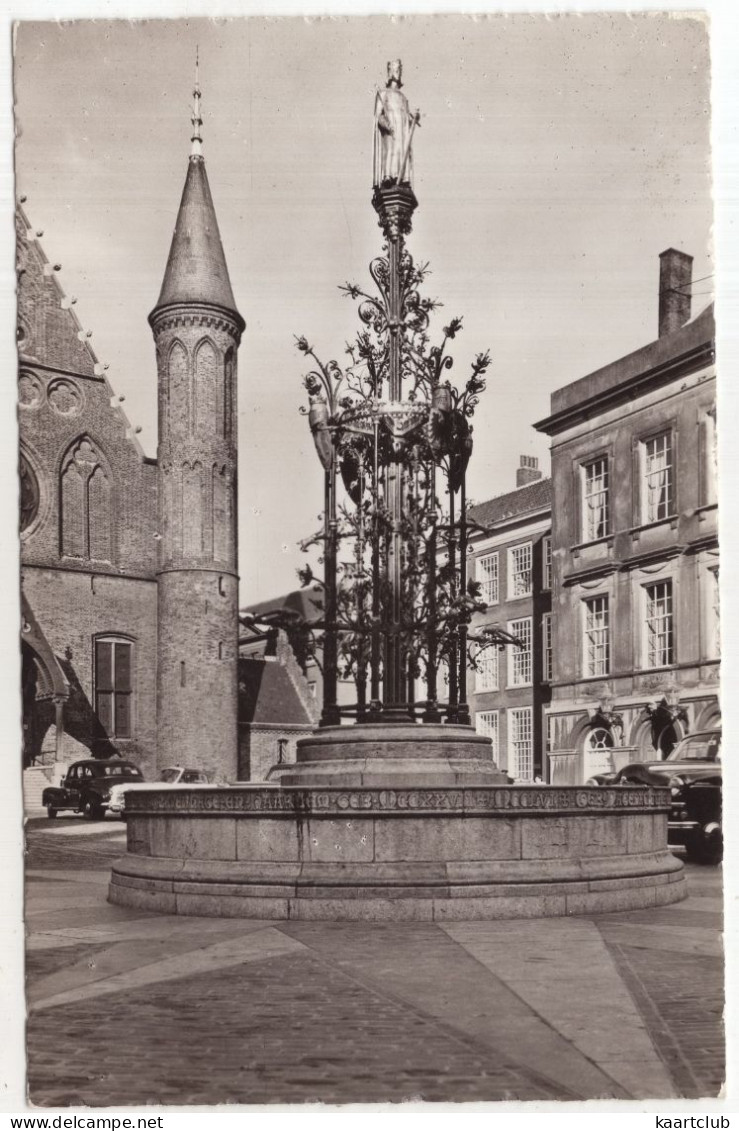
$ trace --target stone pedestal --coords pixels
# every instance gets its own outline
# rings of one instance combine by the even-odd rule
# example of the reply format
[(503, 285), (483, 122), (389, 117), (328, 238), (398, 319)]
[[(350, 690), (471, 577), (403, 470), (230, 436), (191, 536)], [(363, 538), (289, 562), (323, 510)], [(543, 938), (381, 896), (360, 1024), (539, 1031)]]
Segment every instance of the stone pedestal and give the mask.
[(330, 785), (361, 788), (389, 786), (445, 788), (454, 786), (508, 784), (509, 778), (493, 762), (491, 739), (477, 734), (470, 726), (431, 724), (418, 725), (381, 723), (323, 728), (297, 742), (296, 764), (288, 769), (280, 767), (280, 784), (306, 788)]
[(435, 740), (414, 751), (408, 727), (383, 737), (381, 729), (365, 728), (359, 741), (351, 742), (352, 730), (336, 728), (301, 741), (298, 766), (277, 784), (130, 793), (127, 800), (128, 854), (114, 864), (109, 897), (113, 903), (172, 914), (289, 919), (436, 921), (551, 916), (645, 907), (674, 902), (686, 896), (682, 864), (667, 850), (668, 790), (637, 787), (577, 788), (503, 785), (487, 750), (463, 728), (433, 728)]

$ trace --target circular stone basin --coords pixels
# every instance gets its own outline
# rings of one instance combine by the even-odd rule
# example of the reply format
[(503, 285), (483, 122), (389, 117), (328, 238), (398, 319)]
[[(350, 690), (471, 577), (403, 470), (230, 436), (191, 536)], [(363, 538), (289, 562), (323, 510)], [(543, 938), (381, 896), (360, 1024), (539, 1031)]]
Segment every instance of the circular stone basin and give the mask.
[(550, 916), (639, 908), (675, 902), (686, 896), (683, 864), (666, 848), (669, 790), (644, 787), (577, 787), (489, 785), (404, 786), (390, 782), (385, 787), (328, 785), (259, 785), (132, 792), (126, 800), (128, 853), (114, 864), (108, 896), (113, 903), (172, 914), (280, 919), (372, 920), (458, 920)]

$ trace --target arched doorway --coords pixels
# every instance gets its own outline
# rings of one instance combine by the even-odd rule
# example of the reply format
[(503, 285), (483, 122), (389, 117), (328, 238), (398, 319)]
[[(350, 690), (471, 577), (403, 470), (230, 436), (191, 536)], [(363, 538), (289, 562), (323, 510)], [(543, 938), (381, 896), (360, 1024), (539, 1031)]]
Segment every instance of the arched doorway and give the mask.
[(584, 780), (596, 775), (614, 771), (613, 751), (616, 744), (612, 729), (603, 725), (595, 725), (586, 732), (583, 739), (583, 756)]
[(56, 657), (36, 620), (27, 598), (21, 594), (22, 707), (23, 741), (23, 767), (52, 762), (58, 758), (60, 741), (63, 730), (63, 706), (69, 697), (69, 685)]

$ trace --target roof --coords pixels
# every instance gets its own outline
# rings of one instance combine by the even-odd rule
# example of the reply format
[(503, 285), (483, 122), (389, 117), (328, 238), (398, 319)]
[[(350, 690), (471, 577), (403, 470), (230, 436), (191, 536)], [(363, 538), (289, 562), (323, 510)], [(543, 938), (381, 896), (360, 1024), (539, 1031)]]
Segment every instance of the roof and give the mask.
[(666, 334), (645, 346), (555, 391), (551, 398), (551, 416), (534, 424), (535, 429), (546, 432), (559, 420), (582, 408), (586, 403), (607, 398), (625, 386), (629, 386), (641, 378), (660, 370), (669, 370), (673, 364), (684, 359), (688, 362), (695, 355), (702, 364), (702, 354), (711, 347), (715, 337), (714, 304), (709, 304), (698, 316), (672, 333)]
[(203, 303), (217, 305), (238, 315), (229, 276), (204, 162), (201, 156), (191, 156), (161, 291), (155, 309), (182, 303)]
[(66, 700), (70, 695), (70, 686), (61, 666), (35, 616), (28, 599), (23, 591), (21, 592), (22, 634), (21, 639), (27, 643), (38, 659), (39, 672), (41, 676), (41, 690), (44, 697)]
[(312, 586), (292, 591), (275, 598), (247, 605), (241, 611), (245, 613), (260, 615), (276, 611), (287, 610), (297, 613), (303, 620), (310, 623), (319, 619), (322, 614), (322, 590), (318, 587)]
[(469, 517), (483, 527), (490, 527), (497, 523), (547, 508), (551, 508), (551, 479), (543, 478), (527, 485), (474, 506), (470, 508)]
[(274, 659), (241, 656), (238, 665), (239, 691), (239, 723), (301, 725), (312, 729), (314, 724), (301, 700), (285, 666)]

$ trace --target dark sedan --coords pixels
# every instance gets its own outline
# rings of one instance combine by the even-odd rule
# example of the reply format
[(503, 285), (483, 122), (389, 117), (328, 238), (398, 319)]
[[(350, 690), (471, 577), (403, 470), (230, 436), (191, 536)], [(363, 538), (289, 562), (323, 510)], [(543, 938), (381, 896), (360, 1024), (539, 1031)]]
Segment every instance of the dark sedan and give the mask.
[(42, 801), (50, 818), (56, 818), (58, 811), (67, 810), (82, 813), (93, 819), (100, 819), (104, 816), (110, 801), (110, 792), (113, 785), (128, 782), (143, 782), (141, 770), (132, 763), (117, 758), (107, 759), (89, 759), (71, 764), (59, 787), (50, 786), (43, 790)]
[(637, 784), (669, 787), (671, 791), (671, 809), (668, 824), (668, 838), (670, 844), (684, 847), (689, 858), (705, 863), (717, 863), (721, 859), (723, 847), (721, 820), (721, 731), (713, 730), (691, 734), (679, 742), (665, 760), (631, 763), (615, 773), (598, 775), (586, 783), (593, 785)]

